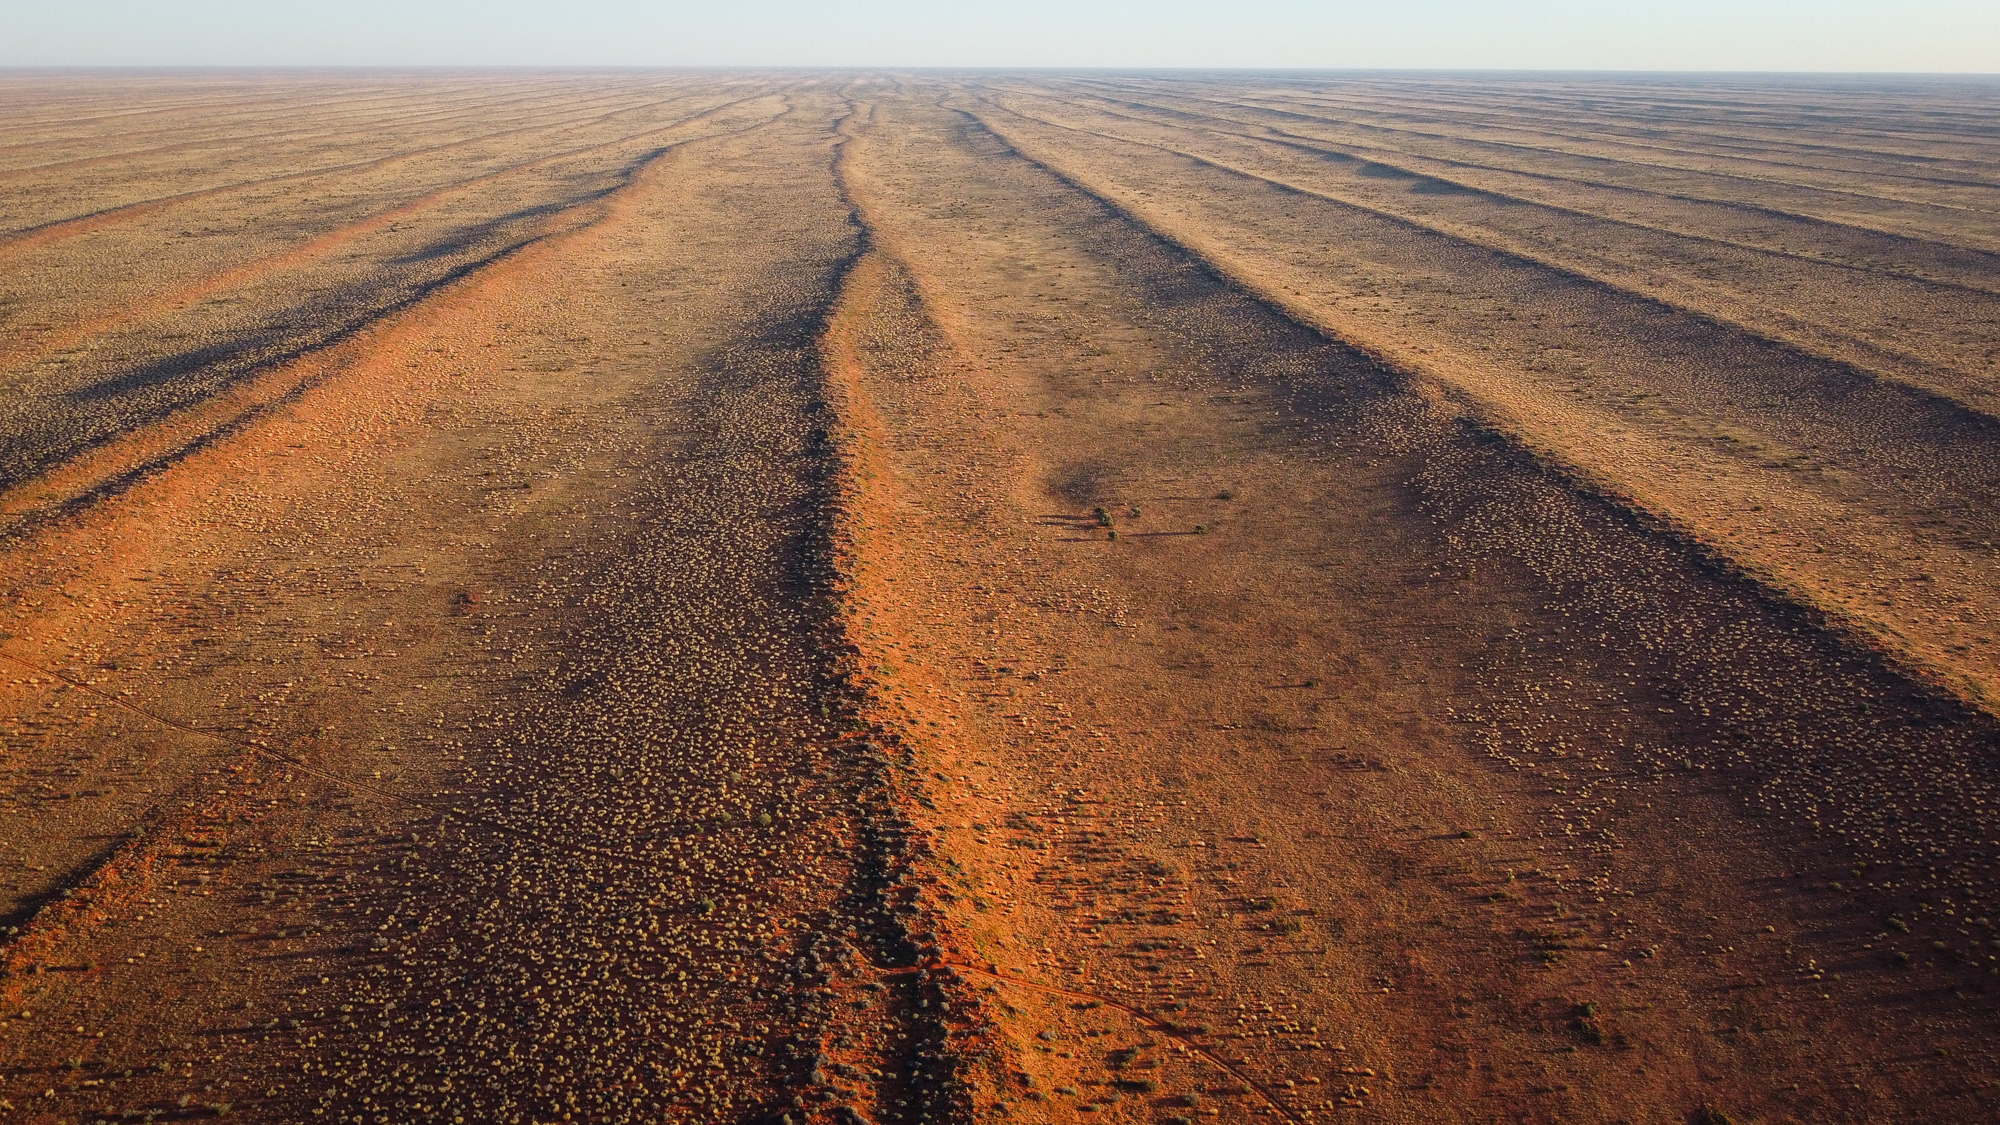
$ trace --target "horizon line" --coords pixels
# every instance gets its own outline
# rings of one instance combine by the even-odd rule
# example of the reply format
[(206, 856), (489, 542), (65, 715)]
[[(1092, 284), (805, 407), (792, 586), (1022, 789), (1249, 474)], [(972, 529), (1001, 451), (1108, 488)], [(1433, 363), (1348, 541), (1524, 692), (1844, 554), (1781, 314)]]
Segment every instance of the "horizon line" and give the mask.
[(1427, 74), (1867, 77), (2000, 78), (2000, 70), (1831, 70), (1793, 69), (1383, 66), (1330, 66), (1164, 65), (866, 64), (668, 63), (664, 64), (509, 63), (0, 63), (0, 73), (45, 72), (264, 72), (281, 71), (314, 72), (507, 71), (618, 72), (704, 71), (881, 72), (993, 73), (1134, 72), (1304, 74)]

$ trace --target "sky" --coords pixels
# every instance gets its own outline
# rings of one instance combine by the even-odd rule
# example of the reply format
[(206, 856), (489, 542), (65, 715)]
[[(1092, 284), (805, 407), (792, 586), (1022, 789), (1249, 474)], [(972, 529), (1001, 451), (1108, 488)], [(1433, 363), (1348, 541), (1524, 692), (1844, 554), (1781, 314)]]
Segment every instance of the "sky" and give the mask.
[(1961, 72), (2000, 73), (2000, 0), (1656, 0), (1377, 0), (1151, 0), (818, 0), (341, 0), (0, 0), (0, 66), (687, 66), (1376, 68)]

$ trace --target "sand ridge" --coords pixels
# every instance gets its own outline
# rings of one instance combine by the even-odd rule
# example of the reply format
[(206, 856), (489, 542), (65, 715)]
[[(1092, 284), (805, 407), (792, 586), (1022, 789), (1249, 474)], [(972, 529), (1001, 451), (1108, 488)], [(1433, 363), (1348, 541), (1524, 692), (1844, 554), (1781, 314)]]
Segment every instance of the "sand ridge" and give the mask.
[(0, 682), (0, 1114), (9, 1120), (646, 1121), (1840, 1121), (1980, 1119), (1993, 1103), (1995, 789), (1988, 616), (1990, 157), (1978, 84), (1598, 80), (750, 73), (1, 82), (0, 183), (20, 243), (0, 250), (11, 407)]

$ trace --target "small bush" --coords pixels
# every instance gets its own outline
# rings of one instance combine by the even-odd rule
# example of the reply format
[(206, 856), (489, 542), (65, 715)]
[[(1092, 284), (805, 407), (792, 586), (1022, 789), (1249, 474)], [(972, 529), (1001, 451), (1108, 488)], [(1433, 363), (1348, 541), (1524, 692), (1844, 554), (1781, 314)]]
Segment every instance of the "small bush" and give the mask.
[(1602, 1045), (1606, 1040), (1605, 1032), (1597, 1019), (1600, 1010), (1597, 1004), (1591, 1001), (1580, 1001), (1573, 1005), (1569, 1027), (1583, 1041), (1592, 1045)]

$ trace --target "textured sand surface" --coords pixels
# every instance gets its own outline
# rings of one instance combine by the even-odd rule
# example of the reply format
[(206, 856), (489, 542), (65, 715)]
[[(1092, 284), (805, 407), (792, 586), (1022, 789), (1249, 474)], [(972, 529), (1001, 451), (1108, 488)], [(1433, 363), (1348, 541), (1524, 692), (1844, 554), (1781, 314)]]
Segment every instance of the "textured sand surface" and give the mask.
[(378, 74), (0, 77), (0, 1119), (371, 1122), (1972, 1121), (1993, 1116), (2000, 788), (1994, 502), (2000, 495), (2000, 87), (1975, 82), (1237, 75)]

